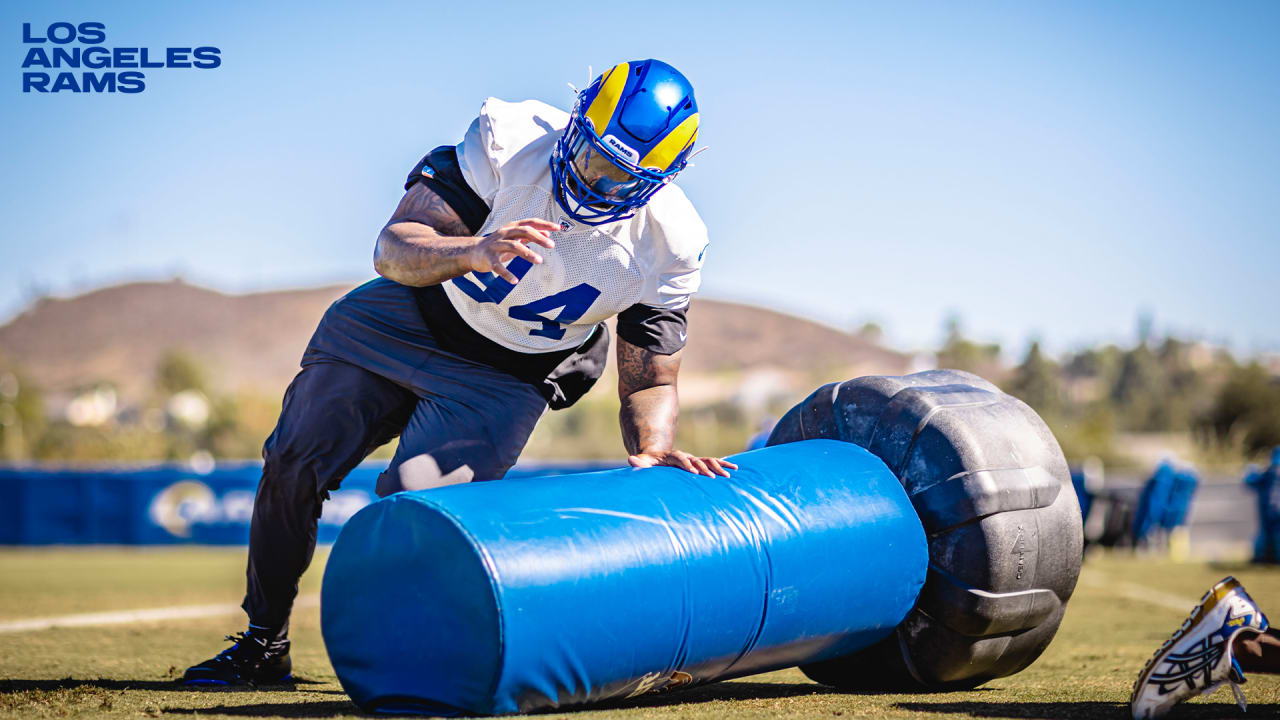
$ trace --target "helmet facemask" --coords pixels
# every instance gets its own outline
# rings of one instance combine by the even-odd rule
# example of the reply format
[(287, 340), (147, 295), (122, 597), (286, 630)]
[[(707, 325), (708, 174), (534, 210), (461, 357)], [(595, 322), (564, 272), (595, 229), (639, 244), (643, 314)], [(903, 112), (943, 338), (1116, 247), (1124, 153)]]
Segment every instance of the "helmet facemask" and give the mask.
[(625, 203), (643, 189), (643, 180), (619, 165), (605, 152), (593, 145), (585, 134), (579, 133), (569, 150), (569, 165), (566, 179), (576, 197), (598, 198), (595, 202), (587, 203), (599, 209), (607, 209), (609, 204)]
[(559, 139), (552, 153), (551, 166), (557, 202), (568, 215), (578, 221), (590, 225), (600, 225), (632, 217), (637, 209), (645, 205), (655, 192), (672, 179), (685, 166), (682, 161), (666, 173), (639, 167), (610, 150), (596, 133), (589, 120), (580, 113), (580, 101), (575, 106), (569, 125)]

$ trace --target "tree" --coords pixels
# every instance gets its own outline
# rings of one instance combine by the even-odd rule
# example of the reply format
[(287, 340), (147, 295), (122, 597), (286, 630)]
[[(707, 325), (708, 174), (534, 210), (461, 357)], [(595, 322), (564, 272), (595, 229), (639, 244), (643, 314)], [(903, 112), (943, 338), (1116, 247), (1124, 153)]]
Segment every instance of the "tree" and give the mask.
[(33, 457), (32, 448), (46, 427), (41, 391), (28, 379), (16, 372), (0, 368), (0, 458), (7, 461), (27, 459)]
[(195, 390), (203, 392), (207, 390), (207, 380), (205, 371), (196, 359), (187, 353), (179, 351), (170, 351), (164, 355), (157, 368), (156, 379), (157, 388), (167, 396), (187, 390)]
[(1280, 384), (1257, 361), (1234, 370), (1219, 391), (1210, 410), (1200, 418), (1199, 428), (1220, 445), (1229, 446), (1239, 443), (1247, 455), (1256, 455), (1280, 445)]
[(881, 325), (873, 321), (867, 321), (860, 326), (856, 332), (859, 337), (873, 344), (880, 344), (883, 339), (884, 332)]
[(1165, 339), (1156, 352), (1156, 356), (1164, 374), (1166, 387), (1160, 396), (1162, 408), (1159, 413), (1165, 423), (1165, 429), (1180, 429), (1193, 427), (1196, 414), (1205, 412), (1212, 401), (1212, 395), (1209, 385), (1208, 377), (1211, 373), (1208, 368), (1198, 369), (1192, 359), (1194, 344), (1171, 337)]
[(1112, 400), (1118, 405), (1123, 425), (1126, 429), (1147, 431), (1168, 429), (1169, 420), (1165, 413), (1164, 396), (1167, 392), (1166, 377), (1155, 355), (1145, 343), (1125, 353), (1121, 365), (1120, 371), (1111, 393)]
[(1042, 414), (1058, 414), (1063, 408), (1063, 393), (1059, 367), (1050, 359), (1044, 356), (1039, 341), (1035, 340), (1031, 343), (1024, 361), (1019, 365), (1007, 389), (1009, 393), (1021, 399)]
[(980, 344), (969, 340), (963, 336), (960, 320), (956, 315), (947, 319), (947, 333), (945, 342), (937, 354), (937, 362), (939, 367), (966, 371), (981, 375), (991, 375), (994, 368), (998, 368), (1000, 348), (999, 344)]

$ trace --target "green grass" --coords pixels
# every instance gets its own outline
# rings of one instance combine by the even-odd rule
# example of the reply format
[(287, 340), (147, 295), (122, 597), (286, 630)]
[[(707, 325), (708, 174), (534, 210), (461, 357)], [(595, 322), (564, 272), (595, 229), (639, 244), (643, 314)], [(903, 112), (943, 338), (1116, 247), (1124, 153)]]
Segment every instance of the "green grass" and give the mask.
[[(629, 701), (625, 704), (538, 717), (574, 717), (582, 720), (664, 718), (823, 718), (846, 717), (921, 718), (1123, 718), (1130, 686), (1143, 662), (1181, 621), (1184, 612), (1135, 598), (1143, 586), (1187, 601), (1187, 609), (1214, 581), (1229, 573), (1239, 577), (1266, 609), (1280, 616), (1280, 571), (1252, 567), (1175, 564), (1142, 556), (1091, 555), (1061, 631), (1046, 653), (1028, 670), (974, 691), (936, 694), (840, 694), (812, 683), (795, 669)], [(360, 715), (339, 688), (324, 652), (315, 608), (298, 611), (293, 630), (295, 667), (300, 681), (293, 689), (269, 691), (238, 689), (190, 691), (172, 684), (182, 668), (221, 649), (223, 635), (243, 628), (243, 618), (234, 616), (163, 623), (107, 626), (0, 634), (0, 717), (343, 717)], [(80, 550), (0, 550), (0, 621), (82, 612), (239, 601), (243, 576), (243, 549), (128, 549), (105, 548)], [(1254, 718), (1280, 716), (1280, 677), (1252, 676), (1245, 688)], [(1228, 691), (1180, 706), (1173, 718), (1214, 718), (1239, 716)], [(303, 583), (303, 593), (317, 592), (324, 555), (320, 555)]]

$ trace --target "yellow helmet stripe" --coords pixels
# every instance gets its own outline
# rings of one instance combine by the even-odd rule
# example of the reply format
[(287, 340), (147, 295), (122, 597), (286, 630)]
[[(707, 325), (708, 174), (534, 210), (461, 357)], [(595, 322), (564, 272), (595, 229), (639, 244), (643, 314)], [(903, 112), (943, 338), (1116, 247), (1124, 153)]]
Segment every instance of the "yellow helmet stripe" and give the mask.
[(603, 135), (619, 105), (622, 93), (628, 77), (629, 63), (623, 62), (613, 67), (603, 75), (600, 88), (595, 98), (586, 110), (585, 115), (592, 123), (597, 135)]
[(695, 113), (683, 121), (644, 156), (638, 165), (645, 168), (657, 168), (660, 173), (668, 170), (679, 155), (696, 141), (699, 124), (699, 113)]

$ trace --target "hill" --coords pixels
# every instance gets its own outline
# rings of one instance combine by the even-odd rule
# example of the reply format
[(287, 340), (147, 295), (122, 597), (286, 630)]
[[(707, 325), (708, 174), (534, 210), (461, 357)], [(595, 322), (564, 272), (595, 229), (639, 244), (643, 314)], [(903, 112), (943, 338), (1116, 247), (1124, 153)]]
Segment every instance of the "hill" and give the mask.
[[(0, 356), (17, 365), (42, 388), (55, 394), (68, 393), (96, 382), (112, 382), (124, 399), (137, 398), (151, 387), (157, 364), (166, 353), (176, 349), (191, 353), (208, 368), (214, 385), (225, 390), (253, 390), (278, 394), (296, 371), (303, 348), (328, 304), (350, 289), (350, 285), (244, 294), (226, 294), (177, 280), (166, 282), (139, 282), (104, 288), (75, 297), (41, 299), (0, 329)], [(906, 371), (910, 357), (878, 346), (864, 338), (794, 316), (739, 304), (697, 299), (690, 313), (690, 340), (681, 377), (771, 370), (786, 374), (810, 374), (816, 371), (877, 372), (900, 373)]]

